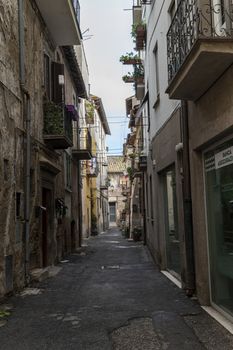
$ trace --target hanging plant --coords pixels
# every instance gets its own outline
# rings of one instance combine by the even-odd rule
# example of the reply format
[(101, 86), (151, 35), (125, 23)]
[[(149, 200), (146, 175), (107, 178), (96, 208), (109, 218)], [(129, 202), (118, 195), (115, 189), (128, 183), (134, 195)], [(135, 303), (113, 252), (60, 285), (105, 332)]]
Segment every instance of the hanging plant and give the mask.
[(128, 53), (125, 53), (127, 54), (121, 56), (120, 58), (120, 62), (122, 62), (124, 64), (129, 64), (127, 65), (131, 64), (133, 65), (142, 64), (141, 58), (136, 54), (135, 54), (132, 52)]

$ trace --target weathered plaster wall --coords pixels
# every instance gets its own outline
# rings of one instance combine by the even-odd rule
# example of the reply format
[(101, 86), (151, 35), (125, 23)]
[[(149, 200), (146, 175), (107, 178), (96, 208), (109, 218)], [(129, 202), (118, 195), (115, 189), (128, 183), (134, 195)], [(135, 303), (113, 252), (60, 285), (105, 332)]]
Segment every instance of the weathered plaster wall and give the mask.
[[(14, 288), (21, 288), (24, 284), (23, 208), (24, 204), (24, 178), (25, 144), (24, 140), (25, 134), (25, 112), (23, 108), (19, 80), (19, 47), (18, 24), (18, 0), (3, 0), (0, 5), (0, 134), (0, 268), (0, 297), (6, 292), (5, 263), (5, 256), (13, 255), (13, 278)], [(43, 139), (43, 105), (44, 85), (43, 58), (44, 52), (48, 52), (52, 60), (56, 58), (56, 51), (50, 39), (44, 24), (39, 17), (36, 9), (32, 6), (33, 2), (25, 1), (24, 16), (25, 25), (24, 29), (25, 41), (25, 87), (30, 94), (31, 110), (31, 164), (30, 241), (30, 268), (42, 267), (42, 259), (41, 214), (36, 213), (36, 208), (42, 204), (41, 189), (44, 180), (42, 176), (42, 164), (47, 163), (57, 169), (58, 175), (50, 173), (53, 189), (53, 205), (54, 218), (51, 226), (52, 232), (49, 238), (49, 264), (53, 264), (61, 258), (66, 252), (71, 250), (71, 221), (78, 212), (71, 212), (71, 193), (69, 197), (69, 217), (58, 220), (55, 214), (55, 198), (65, 198), (64, 169), (63, 151), (54, 151), (45, 145)], [(68, 69), (65, 69), (67, 90), (67, 103), (73, 103), (73, 93), (75, 89)], [(16, 193), (21, 193), (20, 215), (16, 218)], [(67, 237), (63, 236), (66, 229)], [(75, 205), (77, 208), (77, 200), (75, 199)], [(77, 235), (77, 228), (74, 233)]]
[[(0, 8), (0, 127), (0, 212), (1, 210), (0, 219), (0, 297), (6, 291), (10, 291), (11, 287), (6, 288), (5, 265), (5, 257), (10, 255), (15, 257), (13, 260), (13, 267), (16, 284), (21, 285), (22, 269), (21, 259), (22, 251), (22, 240), (16, 243), (16, 224), (15, 201), (16, 192), (23, 192), (22, 183), (23, 151), (23, 140), (22, 133), (18, 128), (22, 128), (23, 124), (21, 118), (21, 103), (18, 77), (19, 75), (18, 52), (18, 23), (17, 0), (13, 1), (4, 1)], [(19, 220), (17, 229), (19, 237), (22, 234), (22, 224)]]

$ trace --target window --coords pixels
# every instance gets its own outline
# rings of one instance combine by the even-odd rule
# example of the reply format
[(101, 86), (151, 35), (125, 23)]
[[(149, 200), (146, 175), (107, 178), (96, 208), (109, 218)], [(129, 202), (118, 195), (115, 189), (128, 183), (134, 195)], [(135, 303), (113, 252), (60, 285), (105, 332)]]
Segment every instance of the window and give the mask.
[(154, 107), (156, 106), (159, 101), (159, 71), (158, 54), (158, 47), (157, 42), (155, 46), (153, 53), (154, 51), (155, 63), (155, 100)]
[(8, 181), (9, 180), (10, 172), (10, 166), (9, 161), (8, 159), (4, 159), (4, 181)]
[(51, 97), (51, 88), (50, 67), (50, 59), (48, 55), (46, 54), (44, 54), (44, 81), (45, 95), (47, 99), (50, 99)]
[(21, 215), (21, 194), (20, 192), (16, 192), (16, 218), (19, 219)]
[(52, 69), (52, 101), (61, 106), (64, 101), (64, 87), (63, 85), (59, 83), (59, 77), (62, 76), (64, 77), (64, 65), (60, 63), (54, 62), (52, 62), (51, 71)]
[(71, 189), (71, 160), (71, 156), (69, 154), (65, 153), (65, 185), (66, 189), (72, 190)]

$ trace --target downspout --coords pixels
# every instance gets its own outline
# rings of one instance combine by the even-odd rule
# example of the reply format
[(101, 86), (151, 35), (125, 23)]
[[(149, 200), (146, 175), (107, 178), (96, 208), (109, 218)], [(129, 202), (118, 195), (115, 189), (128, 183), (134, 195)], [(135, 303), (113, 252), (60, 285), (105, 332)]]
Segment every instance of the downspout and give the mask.
[(27, 283), (29, 279), (29, 259), (30, 255), (29, 250), (30, 219), (30, 167), (31, 161), (30, 157), (31, 149), (31, 140), (30, 136), (31, 120), (31, 109), (30, 96), (28, 92), (25, 88), (25, 62), (24, 31), (24, 0), (18, 0), (18, 11), (19, 33), (19, 75), (20, 85), (22, 97), (22, 108), (25, 121), (26, 125), (25, 129), (26, 131), (26, 136), (25, 140), (26, 142), (26, 146), (24, 183), (25, 193), (24, 216), (24, 260), (25, 282)]
[(181, 101), (181, 123), (183, 142), (183, 176), (184, 174), (183, 183), (183, 192), (184, 214), (184, 223), (185, 241), (186, 263), (186, 279), (185, 286), (186, 292), (188, 296), (192, 296), (195, 290), (195, 274), (194, 251), (193, 233), (192, 210), (191, 183), (190, 168), (189, 143), (189, 135), (188, 112), (188, 106), (186, 101)]

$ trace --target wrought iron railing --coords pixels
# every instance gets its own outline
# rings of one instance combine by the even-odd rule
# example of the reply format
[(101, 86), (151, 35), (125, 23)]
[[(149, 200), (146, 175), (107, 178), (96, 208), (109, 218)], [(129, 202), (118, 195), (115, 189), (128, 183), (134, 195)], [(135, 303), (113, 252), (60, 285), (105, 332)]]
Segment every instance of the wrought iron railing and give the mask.
[(221, 39), (233, 38), (233, 7), (232, 0), (180, 0), (178, 7), (167, 34), (167, 44), (168, 66), (168, 78), (169, 82), (172, 80), (190, 52), (197, 39), (207, 38), (218, 39), (223, 38)]

